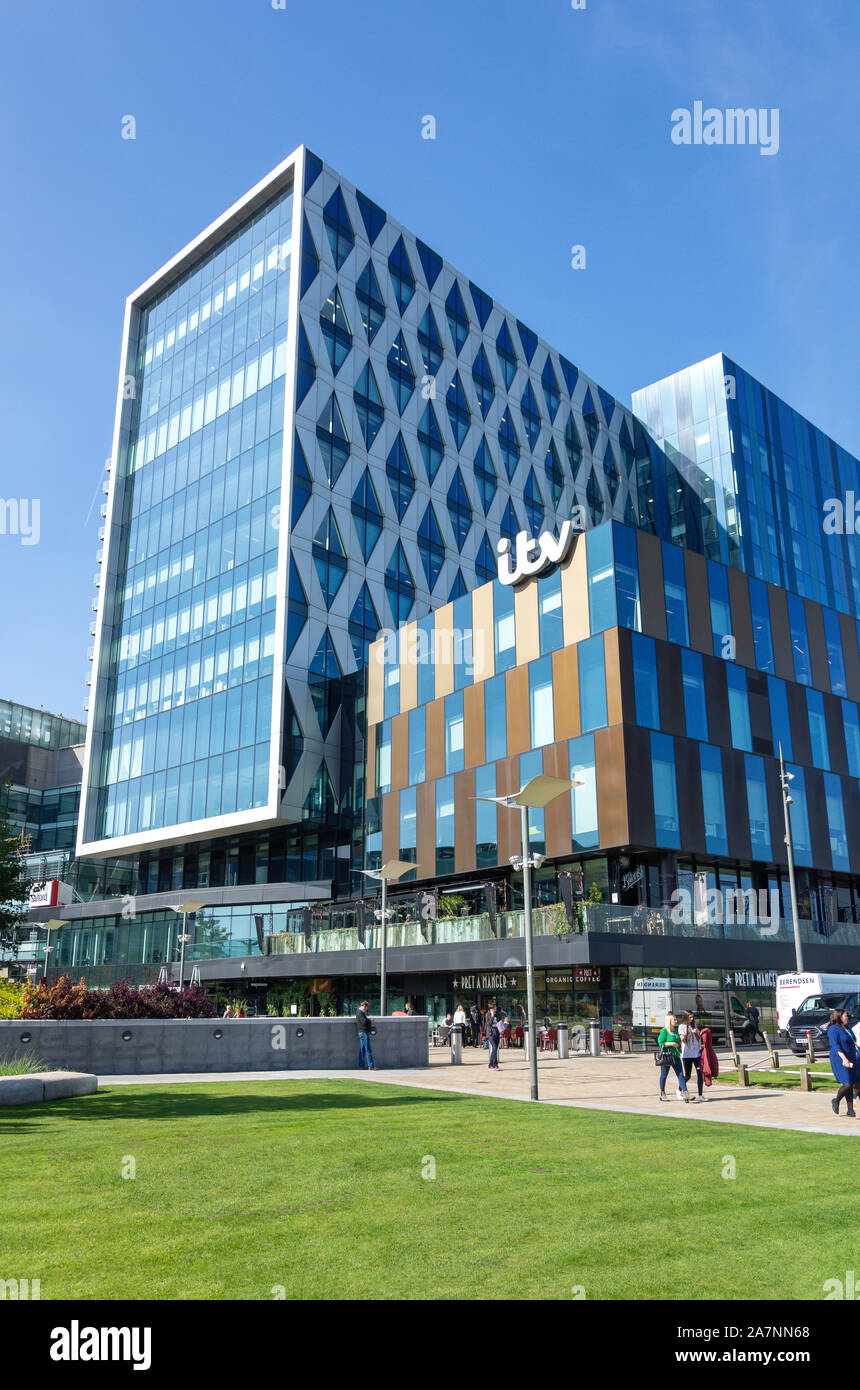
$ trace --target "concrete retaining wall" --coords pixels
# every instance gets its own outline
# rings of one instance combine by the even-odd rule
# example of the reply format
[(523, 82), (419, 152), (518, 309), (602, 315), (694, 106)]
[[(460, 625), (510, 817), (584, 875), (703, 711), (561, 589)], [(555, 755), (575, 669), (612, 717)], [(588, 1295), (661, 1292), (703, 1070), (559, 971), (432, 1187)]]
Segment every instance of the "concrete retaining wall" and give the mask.
[(59, 1071), (37, 1073), (18, 1076), (0, 1077), (0, 1106), (15, 1106), (96, 1093), (98, 1089), (98, 1080), (96, 1075)]
[[(346, 1069), (358, 1067), (358, 1035), (354, 1018), (293, 1018), (67, 1021), (32, 1020), (0, 1021), (0, 1053), (31, 1053), (48, 1063), (98, 1075), (248, 1071), (286, 1071), (298, 1069)], [(428, 1066), (429, 1029), (427, 1016), (376, 1019), (372, 1046), (375, 1062), (380, 1069)]]

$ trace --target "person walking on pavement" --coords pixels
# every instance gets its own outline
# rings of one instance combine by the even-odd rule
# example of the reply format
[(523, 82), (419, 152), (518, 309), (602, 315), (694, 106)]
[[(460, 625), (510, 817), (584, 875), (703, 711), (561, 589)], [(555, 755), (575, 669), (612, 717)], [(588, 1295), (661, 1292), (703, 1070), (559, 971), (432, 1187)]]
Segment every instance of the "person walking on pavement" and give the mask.
[(682, 1043), (682, 1051), (681, 1055), (685, 1082), (689, 1081), (694, 1067), (697, 1075), (697, 1100), (704, 1103), (707, 1099), (703, 1093), (702, 1049), (700, 1032), (696, 1026), (694, 1015), (688, 1011), (684, 1014), (678, 1030)]
[(760, 1037), (763, 1045), (765, 1042), (764, 1036), (759, 1027), (760, 1019), (760, 1014), (756, 1005), (752, 1002), (748, 1002), (746, 1007), (748, 1026), (744, 1031), (748, 1035), (750, 1043), (755, 1043), (756, 1039)]
[(670, 1070), (674, 1071), (678, 1079), (679, 1096), (685, 1103), (689, 1103), (689, 1096), (681, 1064), (681, 1041), (677, 1028), (676, 1014), (670, 1013), (666, 1015), (664, 1027), (659, 1033), (657, 1041), (657, 1061), (660, 1068), (660, 1088), (659, 1097), (661, 1101), (666, 1101), (665, 1088), (667, 1076)]
[(485, 1020), (485, 1028), (490, 1050), (489, 1069), (494, 1070), (499, 1070), (498, 1059), (498, 1054), (501, 1024), (501, 1020), (497, 1012), (495, 1005), (491, 1005), (487, 1012)]
[(705, 1086), (710, 1087), (715, 1079), (719, 1074), (719, 1062), (713, 1044), (711, 1028), (706, 1027), (701, 1029), (700, 1037), (702, 1050), (701, 1059), (702, 1072)]
[(372, 1020), (368, 1014), (369, 1002), (365, 1000), (361, 1003), (356, 1015), (356, 1021), (358, 1030), (359, 1048), (359, 1057), (358, 1064), (359, 1070), (365, 1066), (369, 1069), (376, 1069), (371, 1046)]
[(471, 1006), (470, 1012), (471, 1028), (471, 1041), (473, 1046), (479, 1047), (482, 1024), (482, 1019), (480, 1011), (476, 1003)]
[(860, 1082), (860, 1066), (858, 1062), (857, 1045), (852, 1032), (848, 1028), (848, 1012), (833, 1010), (828, 1031), (828, 1038), (830, 1045), (830, 1063), (833, 1074), (839, 1086), (836, 1096), (831, 1102), (834, 1113), (838, 1115), (840, 1101), (844, 1096), (847, 1104), (846, 1113), (848, 1117), (854, 1118), (856, 1113), (853, 1106), (854, 1084)]

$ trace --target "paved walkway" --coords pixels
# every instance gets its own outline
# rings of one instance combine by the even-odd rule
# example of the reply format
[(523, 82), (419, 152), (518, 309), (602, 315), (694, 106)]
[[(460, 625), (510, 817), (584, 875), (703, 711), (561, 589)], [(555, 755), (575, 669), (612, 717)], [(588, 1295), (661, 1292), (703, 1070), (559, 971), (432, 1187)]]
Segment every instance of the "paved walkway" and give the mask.
[[(633, 1053), (595, 1058), (578, 1056), (562, 1061), (552, 1054), (539, 1057), (539, 1087), (541, 1103), (622, 1113), (647, 1115), (690, 1123), (717, 1122), (818, 1133), (860, 1136), (860, 1118), (852, 1122), (843, 1112), (837, 1120), (830, 1107), (833, 1091), (804, 1092), (757, 1087), (741, 1088), (716, 1082), (706, 1093), (709, 1102), (684, 1104), (674, 1099), (675, 1081), (671, 1074), (666, 1087), (672, 1103), (661, 1103), (658, 1098), (658, 1073), (651, 1056)], [(366, 1081), (514, 1100), (529, 1099), (529, 1070), (521, 1049), (500, 1051), (500, 1072), (489, 1072), (486, 1052), (466, 1047), (462, 1066), (452, 1066), (448, 1048), (430, 1049), (430, 1068), (366, 1072), (355, 1070), (248, 1072), (107, 1076), (99, 1077), (100, 1086), (284, 1080), (301, 1081), (337, 1079)], [(762, 1052), (744, 1051), (743, 1060), (752, 1067), (768, 1055)], [(782, 1064), (797, 1066), (783, 1051)]]

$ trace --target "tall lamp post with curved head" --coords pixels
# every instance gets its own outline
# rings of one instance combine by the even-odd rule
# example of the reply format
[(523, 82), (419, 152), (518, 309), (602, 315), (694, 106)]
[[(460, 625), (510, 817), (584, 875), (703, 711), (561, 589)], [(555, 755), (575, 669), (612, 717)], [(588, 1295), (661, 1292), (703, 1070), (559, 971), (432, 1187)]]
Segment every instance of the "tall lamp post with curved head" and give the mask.
[(385, 1016), (387, 1008), (387, 881), (399, 879), (406, 871), (416, 868), (415, 864), (391, 859), (381, 866), (379, 870), (365, 869), (361, 871), (365, 876), (381, 882), (381, 945), (380, 968), (380, 1014)]
[(540, 867), (546, 856), (529, 854), (528, 808), (543, 809), (555, 799), (583, 783), (567, 778), (559, 778), (541, 774), (531, 779), (518, 793), (503, 796), (474, 798), (494, 802), (508, 809), (520, 809), (522, 854), (511, 858), (512, 867), (523, 872), (524, 916), (524, 930), (526, 957), (530, 1086), (531, 1100), (539, 1100), (536, 1043), (536, 1006), (533, 949), (531, 869)]
[(184, 978), (186, 945), (191, 936), (186, 932), (186, 923), (187, 915), (192, 915), (203, 908), (206, 904), (202, 902), (189, 901), (179, 905), (171, 905), (173, 911), (182, 914), (182, 932), (179, 938), (181, 944), (180, 965), (179, 988), (182, 989), (184, 985)]
[(44, 971), (45, 977), (47, 980), (49, 964), (49, 958), (51, 951), (55, 948), (50, 945), (50, 936), (52, 931), (55, 931), (67, 924), (64, 919), (51, 919), (41, 924), (42, 929), (46, 930), (47, 935), (45, 947), (44, 966)]

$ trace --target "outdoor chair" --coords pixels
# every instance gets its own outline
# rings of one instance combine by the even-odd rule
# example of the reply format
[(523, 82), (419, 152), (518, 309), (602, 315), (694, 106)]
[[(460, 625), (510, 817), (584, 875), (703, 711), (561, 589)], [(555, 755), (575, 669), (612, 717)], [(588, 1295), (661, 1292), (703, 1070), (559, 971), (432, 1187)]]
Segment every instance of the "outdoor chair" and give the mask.
[(606, 1053), (615, 1053), (614, 1036), (614, 1030), (610, 1028), (603, 1031), (601, 1035), (601, 1042), (603, 1049)]
[(632, 1052), (631, 1030), (624, 1028), (620, 1028), (618, 1037), (619, 1045), (619, 1051), (622, 1052), (625, 1050), (625, 1043), (627, 1052)]

